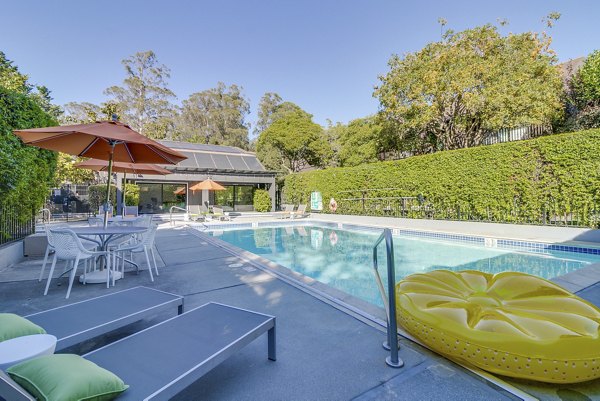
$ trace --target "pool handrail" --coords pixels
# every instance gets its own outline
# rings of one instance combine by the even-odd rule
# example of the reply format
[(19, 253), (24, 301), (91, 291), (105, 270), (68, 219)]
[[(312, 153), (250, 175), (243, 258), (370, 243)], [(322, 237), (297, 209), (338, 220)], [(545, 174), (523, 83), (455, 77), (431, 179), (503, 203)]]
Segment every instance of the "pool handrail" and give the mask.
[[(383, 345), (384, 348), (390, 350), (390, 355), (386, 359), (386, 364), (391, 367), (398, 368), (402, 367), (404, 363), (398, 356), (398, 347), (395, 291), (395, 268), (392, 231), (386, 227), (375, 243), (373, 250), (373, 266), (376, 279), (383, 301), (386, 310), (387, 320), (387, 340)], [(386, 250), (388, 285), (388, 293), (386, 298), (385, 290), (378, 270), (378, 262), (377, 251), (378, 247), (383, 240), (385, 240)]]
[(184, 211), (187, 215), (189, 212), (189, 210), (188, 209), (176, 206), (171, 206), (169, 210), (170, 218), (170, 225), (172, 226), (174, 225), (173, 218), (173, 210), (179, 210)]

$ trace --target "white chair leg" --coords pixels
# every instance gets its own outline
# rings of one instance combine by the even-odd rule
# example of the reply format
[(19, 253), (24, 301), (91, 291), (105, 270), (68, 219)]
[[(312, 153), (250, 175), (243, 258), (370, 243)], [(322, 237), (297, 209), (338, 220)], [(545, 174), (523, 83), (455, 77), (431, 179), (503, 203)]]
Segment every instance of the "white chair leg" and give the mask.
[(50, 250), (50, 246), (48, 243), (45, 253), (44, 260), (42, 265), (38, 282), (41, 282), (43, 275), (47, 262)]
[(111, 272), (110, 265), (110, 255), (108, 252), (106, 255), (106, 267), (105, 265), (106, 271), (106, 288), (110, 288), (110, 278), (112, 275), (113, 283), (113, 288), (115, 284), (115, 276), (114, 272)]
[(152, 267), (150, 263), (147, 247), (145, 245), (144, 247), (144, 251), (147, 263), (150, 276), (152, 283), (154, 280), (152, 272)]
[(153, 262), (154, 262), (155, 272), (156, 276), (159, 276), (159, 274), (155, 257), (153, 250), (153, 247), (150, 247), (150, 252), (152, 256)]
[(80, 255), (78, 254), (74, 262), (73, 267), (70, 274), (69, 280), (69, 284), (67, 292), (65, 299), (68, 299), (70, 295), (71, 290), (76, 274), (76, 273), (80, 258)]
[(55, 254), (51, 265), (50, 272), (48, 277), (47, 282), (44, 293), (44, 295), (47, 295), (49, 288), (50, 282), (53, 276), (54, 271), (57, 259), (56, 254)]

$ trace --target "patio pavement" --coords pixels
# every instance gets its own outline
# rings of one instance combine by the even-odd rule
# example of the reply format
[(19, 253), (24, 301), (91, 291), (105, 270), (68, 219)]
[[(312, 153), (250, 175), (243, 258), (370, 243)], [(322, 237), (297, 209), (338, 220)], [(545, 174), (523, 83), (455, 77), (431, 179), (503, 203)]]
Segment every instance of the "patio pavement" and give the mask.
[[(139, 285), (143, 285), (185, 296), (186, 310), (210, 301), (216, 301), (277, 316), (278, 344), (278, 361), (272, 362), (266, 358), (266, 335), (223, 363), (175, 398), (179, 400), (351, 400), (504, 400), (519, 399), (452, 363), (405, 339), (401, 340), (400, 356), (406, 365), (400, 369), (388, 368), (384, 362), (387, 352), (380, 346), (386, 335), (381, 329), (343, 312), (251, 265), (195, 235), (185, 228), (164, 228), (158, 231), (156, 243), (160, 274), (153, 284), (144, 270), (138, 275), (132, 272), (109, 289), (102, 285), (74, 285), (70, 300), (65, 300), (67, 279), (54, 280), (46, 297), (42, 296), (45, 282), (37, 282), (41, 259), (32, 259), (0, 271), (0, 311), (24, 315)], [(159, 317), (132, 325), (117, 332), (91, 341), (70, 351), (82, 353), (148, 326), (166, 317)]]

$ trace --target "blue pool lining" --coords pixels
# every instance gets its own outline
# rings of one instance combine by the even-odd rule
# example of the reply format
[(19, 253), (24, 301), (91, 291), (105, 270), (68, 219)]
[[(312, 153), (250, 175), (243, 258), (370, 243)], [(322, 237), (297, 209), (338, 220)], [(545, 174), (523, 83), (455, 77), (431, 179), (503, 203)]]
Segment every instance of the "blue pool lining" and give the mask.
[[(581, 254), (600, 255), (600, 248), (591, 247), (569, 244), (560, 244), (544, 242), (499, 238), (484, 236), (417, 230), (398, 228), (392, 228), (393, 236), (399, 236), (415, 238), (424, 238), (464, 243), (499, 249), (507, 249), (539, 254), (551, 254), (556, 251)], [(384, 227), (360, 225), (356, 224), (327, 222), (311, 220), (289, 220), (278, 222), (259, 222), (195, 225), (190, 225), (205, 232), (238, 229), (268, 228), (306, 226), (312, 226), (362, 232), (380, 233)]]

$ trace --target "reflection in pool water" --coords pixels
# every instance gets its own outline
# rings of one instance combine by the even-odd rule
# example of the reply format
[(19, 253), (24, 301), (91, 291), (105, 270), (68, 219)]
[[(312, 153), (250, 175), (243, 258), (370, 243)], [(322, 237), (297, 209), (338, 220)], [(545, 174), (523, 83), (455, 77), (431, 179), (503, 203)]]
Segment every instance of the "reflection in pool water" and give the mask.
[[(238, 247), (251, 252), (352, 295), (377, 305), (382, 305), (374, 279), (372, 265), (372, 247), (379, 234), (308, 226), (265, 228), (225, 231), (212, 234), (219, 238)], [(477, 270), (490, 273), (496, 273), (504, 271), (517, 271), (537, 275), (548, 279), (568, 273), (600, 260), (598, 256), (560, 252), (553, 252), (549, 255), (531, 254), (500, 249), (418, 238), (394, 237), (394, 245), (397, 281), (410, 274), (438, 269), (459, 270)], [(379, 259), (385, 261), (384, 246), (379, 249)], [(385, 271), (380, 272), (385, 282)]]

